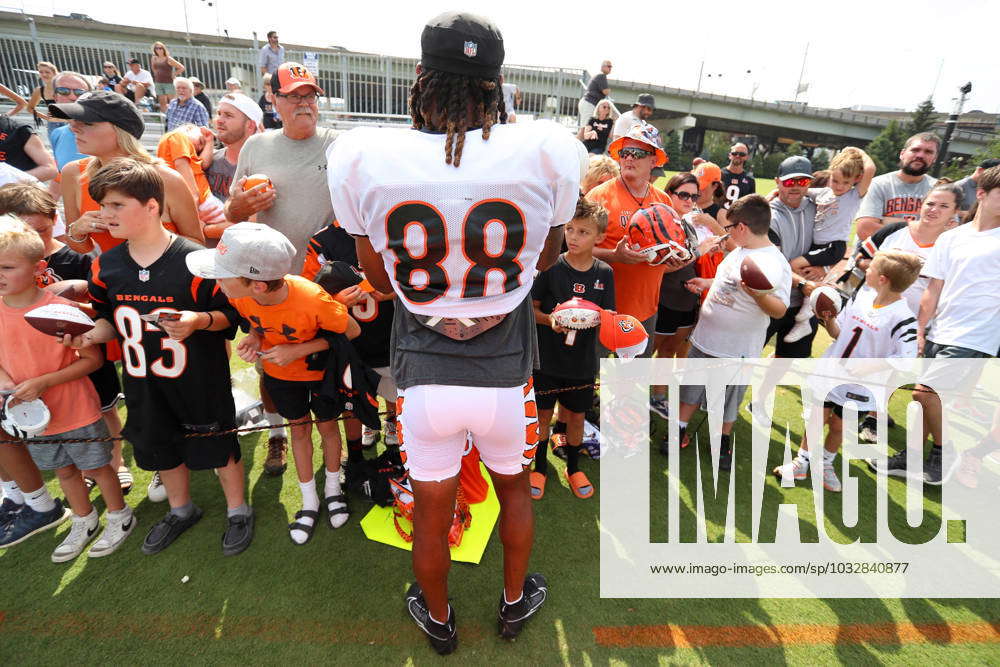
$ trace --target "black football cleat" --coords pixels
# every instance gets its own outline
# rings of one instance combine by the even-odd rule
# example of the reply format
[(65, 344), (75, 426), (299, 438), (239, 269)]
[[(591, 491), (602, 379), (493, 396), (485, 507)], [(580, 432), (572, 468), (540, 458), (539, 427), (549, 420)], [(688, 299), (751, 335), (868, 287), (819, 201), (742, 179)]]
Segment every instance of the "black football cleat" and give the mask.
[(547, 583), (543, 575), (536, 573), (531, 573), (525, 580), (521, 599), (515, 603), (511, 604), (506, 603), (504, 594), (502, 592), (498, 612), (498, 623), (500, 636), (505, 639), (511, 640), (517, 637), (527, 620), (541, 608), (547, 598)]
[(408, 612), (418, 627), (426, 634), (431, 645), (438, 654), (445, 655), (452, 653), (457, 647), (458, 643), (454, 609), (449, 604), (449, 616), (446, 624), (441, 624), (432, 619), (419, 585), (415, 581), (409, 588), (405, 597)]

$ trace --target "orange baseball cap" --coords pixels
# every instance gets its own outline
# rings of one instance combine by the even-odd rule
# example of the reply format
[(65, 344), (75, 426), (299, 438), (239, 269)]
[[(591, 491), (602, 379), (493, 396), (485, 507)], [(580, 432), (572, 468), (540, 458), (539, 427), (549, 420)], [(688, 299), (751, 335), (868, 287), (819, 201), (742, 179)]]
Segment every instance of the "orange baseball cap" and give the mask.
[(716, 182), (721, 182), (722, 179), (721, 168), (713, 162), (703, 162), (694, 169), (693, 173), (698, 180), (699, 189), (704, 190)]
[(320, 94), (324, 94), (315, 77), (309, 70), (299, 63), (291, 62), (286, 62), (281, 65), (271, 80), (272, 92), (286, 94), (292, 93), (304, 86), (309, 86), (313, 88)]

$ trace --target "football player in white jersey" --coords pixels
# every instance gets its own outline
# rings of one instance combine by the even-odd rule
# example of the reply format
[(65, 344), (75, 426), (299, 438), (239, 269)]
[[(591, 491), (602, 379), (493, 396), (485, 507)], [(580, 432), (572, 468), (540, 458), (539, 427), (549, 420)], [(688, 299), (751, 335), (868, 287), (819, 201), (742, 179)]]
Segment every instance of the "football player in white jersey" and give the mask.
[[(812, 391), (823, 401), (823, 417), (828, 430), (822, 455), (824, 489), (838, 493), (843, 489), (833, 464), (842, 441), (844, 403), (853, 401), (860, 411), (887, 407), (889, 397), (882, 386), (875, 386), (875, 392), (864, 386), (844, 383), (842, 379), (844, 371), (838, 360), (850, 358), (891, 359), (911, 359), (917, 357), (917, 319), (902, 295), (918, 277), (923, 262), (916, 255), (899, 250), (877, 251), (867, 269), (865, 287), (834, 317), (831, 312), (821, 313), (821, 321), (835, 340), (822, 356), (828, 363), (819, 362), (810, 383)], [(811, 458), (805, 434), (798, 455), (791, 463), (773, 469), (774, 474), (782, 479), (799, 480), (806, 478)], [(864, 377), (880, 384), (888, 380), (890, 366), (865, 372)]]
[(566, 131), (547, 120), (508, 126), (499, 77), (504, 54), (502, 35), (490, 21), (472, 14), (449, 12), (432, 19), (421, 33), (422, 65), (409, 97), (413, 129), (359, 128), (342, 135), (328, 151), (331, 198), (341, 226), (356, 238), (359, 262), (374, 288), (400, 296), (394, 318), (391, 369), (399, 389), (400, 441), (415, 495), (413, 558), (415, 582), (405, 595), (408, 611), (439, 653), (450, 653), (457, 645), (454, 611), (447, 602), (447, 577), (450, 565), (448, 535), (453, 521), (459, 470), (468, 431), (492, 477), (501, 507), (500, 535), (504, 550), (504, 587), (498, 611), (501, 636), (512, 639), (548, 596), (545, 578), (526, 570), (533, 541), (533, 519), (527, 469), (537, 445), (537, 415), (530, 375), (535, 364), (536, 334), (530, 292), (535, 269), (545, 269), (556, 261), (562, 240), (562, 225), (573, 217), (586, 157), (581, 145)]

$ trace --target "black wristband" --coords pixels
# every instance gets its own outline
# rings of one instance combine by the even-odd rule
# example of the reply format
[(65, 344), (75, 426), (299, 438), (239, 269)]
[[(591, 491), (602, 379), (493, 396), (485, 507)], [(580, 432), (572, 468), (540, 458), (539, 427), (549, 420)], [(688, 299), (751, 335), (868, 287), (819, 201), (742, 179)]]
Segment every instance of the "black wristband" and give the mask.
[(214, 324), (214, 317), (211, 311), (207, 311), (204, 313), (209, 316), (210, 320), (209, 324), (201, 330), (210, 330)]

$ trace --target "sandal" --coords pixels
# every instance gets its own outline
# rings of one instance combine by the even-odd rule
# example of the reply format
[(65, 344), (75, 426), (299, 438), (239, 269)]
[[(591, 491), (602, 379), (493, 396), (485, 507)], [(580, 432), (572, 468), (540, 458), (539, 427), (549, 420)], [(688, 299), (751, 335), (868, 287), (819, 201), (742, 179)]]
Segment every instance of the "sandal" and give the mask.
[[(314, 510), (300, 510), (294, 515), (295, 521), (289, 525), (289, 535), (292, 542), (297, 546), (301, 546), (309, 542), (312, 538), (319, 512)], [(299, 530), (306, 533), (307, 537), (305, 541), (300, 543), (291, 538), (290, 532), (294, 530)], [(304, 517), (313, 519), (313, 523), (310, 525), (299, 522), (298, 520)]]
[(545, 490), (546, 475), (533, 471), (529, 475), (529, 482), (531, 489), (531, 496), (533, 500), (540, 500), (543, 498)]
[[(346, 523), (346, 519), (339, 525), (334, 525), (333, 522), (335, 516), (342, 514), (349, 516), (350, 512), (347, 506), (347, 497), (343, 494), (338, 494), (324, 498), (324, 503), (326, 507), (331, 529), (335, 529), (340, 527)], [(340, 503), (340, 506), (333, 506), (337, 503)]]
[(124, 465), (117, 470), (117, 476), (123, 495), (127, 495), (131, 491), (134, 481), (133, 476), (129, 468)]
[(594, 489), (591, 483), (585, 474), (581, 470), (569, 476), (565, 470), (562, 474), (569, 484), (572, 491), (575, 496), (581, 499), (587, 499), (593, 495)]

